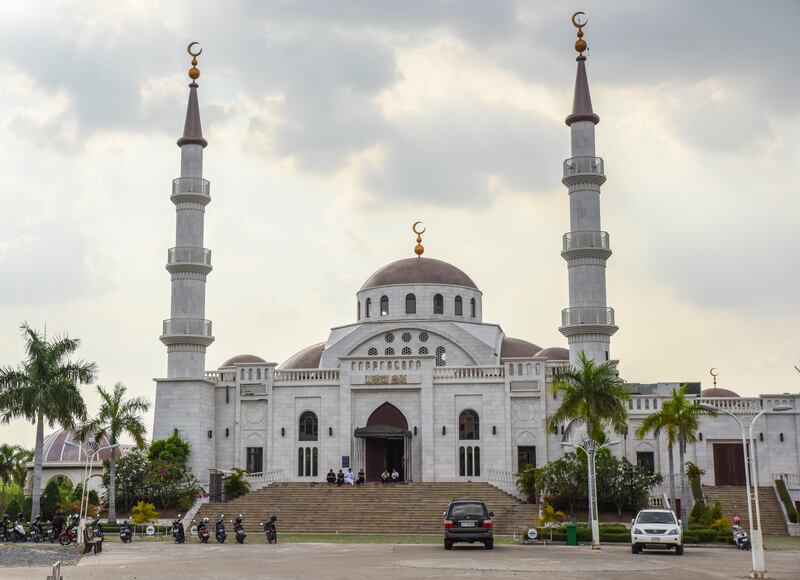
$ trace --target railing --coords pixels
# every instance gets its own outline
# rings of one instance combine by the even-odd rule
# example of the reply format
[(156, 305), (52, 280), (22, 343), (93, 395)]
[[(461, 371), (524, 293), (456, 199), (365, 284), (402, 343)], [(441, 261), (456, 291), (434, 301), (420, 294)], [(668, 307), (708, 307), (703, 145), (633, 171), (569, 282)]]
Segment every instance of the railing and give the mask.
[(222, 376), (221, 372), (216, 371), (205, 371), (205, 376), (206, 380), (211, 381), (216, 383), (221, 381)]
[(576, 307), (572, 308), (567, 308), (562, 310), (562, 326), (585, 325), (609, 325), (613, 326), (615, 324), (613, 308), (607, 307)]
[(211, 251), (205, 248), (188, 246), (181, 246), (168, 249), (168, 257), (167, 264), (179, 264), (183, 263), (202, 264), (207, 266), (211, 266)]
[(754, 397), (721, 397), (715, 398), (699, 397), (694, 400), (698, 403), (704, 403), (715, 407), (723, 411), (727, 411), (734, 414), (749, 415), (757, 414), (761, 411), (763, 402), (760, 398)]
[(212, 337), (212, 323), (210, 320), (186, 318), (177, 318), (173, 319), (168, 319), (163, 321), (163, 336), (178, 335), (190, 335)]
[(505, 366), (466, 366), (464, 367), (435, 367), (433, 370), (433, 377), (434, 381), (441, 380), (454, 380), (477, 379), (481, 380), (490, 379), (494, 380), (503, 379), (505, 375)]
[(293, 370), (275, 370), (275, 382), (331, 382), (339, 380), (339, 369), (297, 369)]
[(267, 391), (266, 385), (262, 384), (241, 384), (240, 387), (240, 395), (245, 396), (266, 395)]
[(515, 473), (509, 471), (494, 469), (487, 469), (486, 472), (487, 480), (491, 482), (496, 482), (506, 484), (511, 484), (516, 485), (516, 480)]
[(610, 242), (608, 233), (604, 231), (576, 231), (563, 234), (563, 251), (578, 249), (593, 248), (598, 248), (608, 250), (610, 249)]
[(210, 182), (206, 179), (195, 177), (180, 177), (173, 180), (172, 191), (172, 195), (189, 194), (201, 195), (203, 196), (210, 197)]
[(772, 481), (779, 480), (783, 480), (785, 484), (788, 489), (800, 489), (800, 474), (796, 473), (772, 473)]
[(275, 470), (247, 474), (246, 479), (250, 488), (250, 492), (267, 486), (273, 483), (279, 483), (284, 481), (284, 469), (277, 469)]
[(566, 159), (563, 163), (563, 176), (566, 177), (582, 174), (589, 174), (604, 175), (604, 164), (603, 159), (599, 157), (583, 156)]

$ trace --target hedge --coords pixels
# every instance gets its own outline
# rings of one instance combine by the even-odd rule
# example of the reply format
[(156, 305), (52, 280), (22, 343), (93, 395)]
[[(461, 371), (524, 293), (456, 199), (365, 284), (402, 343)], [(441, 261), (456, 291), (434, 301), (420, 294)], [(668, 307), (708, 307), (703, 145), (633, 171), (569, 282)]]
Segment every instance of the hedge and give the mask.
[(785, 507), (790, 522), (794, 523), (798, 523), (798, 513), (792, 501), (789, 493), (784, 481), (781, 479), (777, 479), (775, 483), (777, 489), (780, 497)]

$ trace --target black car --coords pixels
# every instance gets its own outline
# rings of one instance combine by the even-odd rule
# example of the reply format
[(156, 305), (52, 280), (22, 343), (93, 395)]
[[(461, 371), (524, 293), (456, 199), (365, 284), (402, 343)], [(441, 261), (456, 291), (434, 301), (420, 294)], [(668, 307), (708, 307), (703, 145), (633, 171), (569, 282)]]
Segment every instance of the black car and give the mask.
[(444, 516), (444, 549), (451, 550), (455, 542), (482, 542), (486, 549), (493, 550), (493, 513), (488, 510), (485, 503), (479, 500), (459, 500), (451, 502)]

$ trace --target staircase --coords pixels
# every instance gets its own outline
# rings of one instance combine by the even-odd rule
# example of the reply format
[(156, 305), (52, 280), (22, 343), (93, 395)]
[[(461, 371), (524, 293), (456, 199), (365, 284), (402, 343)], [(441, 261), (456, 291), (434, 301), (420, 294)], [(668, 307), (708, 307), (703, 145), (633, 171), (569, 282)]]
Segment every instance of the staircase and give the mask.
[[(746, 488), (742, 486), (704, 486), (703, 490), (709, 504), (713, 505), (714, 502), (720, 502), (723, 513), (729, 521), (735, 516), (739, 516), (743, 527), (749, 532), (750, 526), (748, 515)], [(762, 528), (762, 534), (767, 535), (788, 535), (787, 527), (777, 498), (772, 487), (767, 486), (758, 488)], [(755, 518), (755, 510), (753, 506), (753, 518)]]
[(247, 534), (264, 532), (258, 523), (273, 514), (277, 515), (279, 532), (298, 533), (317, 533), (424, 534), (441, 533), (443, 529), (442, 513), (453, 499), (477, 499), (485, 501), (489, 510), (494, 512), (495, 533), (510, 534), (519, 528), (531, 526), (538, 515), (538, 507), (521, 501), (487, 483), (479, 482), (456, 482), (452, 483), (365, 484), (361, 486), (337, 486), (324, 483), (276, 483), (226, 503), (210, 503), (202, 506), (196, 518), (208, 517), (213, 523), (221, 512), (227, 521), (241, 512)]

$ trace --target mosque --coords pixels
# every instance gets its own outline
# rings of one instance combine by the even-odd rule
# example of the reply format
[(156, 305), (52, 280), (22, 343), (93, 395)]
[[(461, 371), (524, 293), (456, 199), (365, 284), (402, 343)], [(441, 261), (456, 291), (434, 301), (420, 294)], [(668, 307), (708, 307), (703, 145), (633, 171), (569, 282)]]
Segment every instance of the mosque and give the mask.
[[(210, 250), (204, 247), (204, 216), (211, 199), (209, 181), (203, 177), (204, 139), (201, 128), (195, 43), (188, 48), (193, 57), (184, 130), (179, 140), (182, 173), (172, 183), (171, 199), (176, 209), (176, 243), (167, 253), (166, 268), (171, 278), (171, 314), (163, 323), (160, 340), (167, 348), (167, 374), (157, 379), (153, 438), (165, 438), (176, 428), (192, 443), (190, 465), (200, 480), (207, 483), (211, 471), (240, 468), (269, 480), (322, 482), (329, 468), (364, 469), (369, 480), (377, 479), (382, 470), (396, 468), (405, 481), (484, 481), (509, 486), (511, 473), (524, 463), (538, 466), (562, 456), (562, 433), (549, 433), (544, 423), (561, 402), (549, 389), (555, 369), (575, 364), (580, 353), (597, 362), (612, 360), (610, 340), (619, 328), (606, 296), (606, 262), (612, 254), (610, 236), (601, 226), (600, 195), (607, 167), (595, 151), (595, 131), (600, 117), (593, 111), (586, 68), (585, 45), (580, 28), (573, 108), (565, 120), (571, 136), (571, 150), (562, 167), (569, 209), (569, 231), (563, 235), (562, 255), (567, 265), (569, 292), (567, 307), (562, 310), (560, 331), (566, 338), (566, 345), (536, 345), (534, 328), (525, 338), (507, 336), (498, 322), (483, 320), (483, 294), (478, 283), (459, 267), (424, 255), (421, 224), (414, 224), (415, 254), (394, 260), (369, 274), (356, 293), (352, 320), (320, 334), (321, 342), (305, 347), (280, 365), (250, 353), (232, 357), (217, 370), (206, 370), (205, 354), (215, 337), (205, 311), (206, 282), (212, 270)], [(700, 382), (688, 382), (688, 393), (726, 410), (755, 414), (767, 410), (755, 428), (759, 477), (766, 483), (777, 473), (800, 474), (800, 395), (772, 394), (744, 398), (722, 388), (701, 390)], [(741, 431), (732, 417), (722, 414), (704, 420), (698, 443), (690, 447), (687, 458), (706, 470), (706, 485), (739, 485), (745, 483)], [(633, 396), (629, 403), (630, 433), (685, 380), (652, 384), (627, 383)], [(644, 468), (668, 475), (666, 439), (639, 440), (630, 434), (614, 450)], [(791, 404), (791, 412), (772, 412), (773, 406)]]

